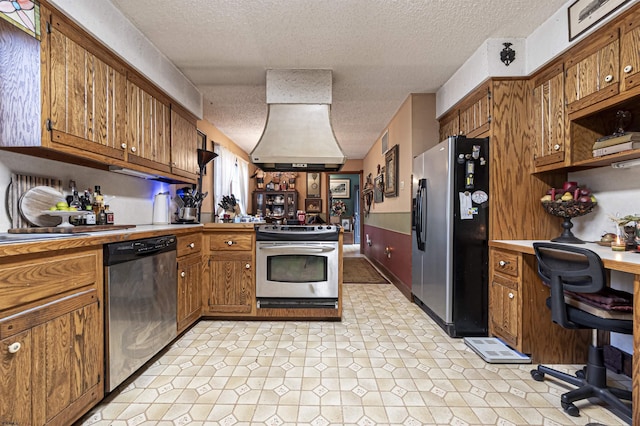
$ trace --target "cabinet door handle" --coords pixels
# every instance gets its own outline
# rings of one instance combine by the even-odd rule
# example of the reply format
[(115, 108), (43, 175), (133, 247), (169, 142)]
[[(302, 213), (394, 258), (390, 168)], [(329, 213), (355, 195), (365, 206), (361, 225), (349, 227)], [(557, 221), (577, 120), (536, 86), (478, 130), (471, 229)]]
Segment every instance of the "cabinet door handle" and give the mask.
[(193, 242), (188, 245), (189, 248), (194, 248), (195, 246), (195, 242), (194, 244)]
[(609, 82), (613, 81), (613, 77), (612, 75), (608, 75), (606, 77), (605, 75), (604, 81), (607, 83), (611, 83)]
[(134, 152), (134, 154), (137, 150), (135, 146), (134, 146), (132, 147), (131, 148), (131, 152)]
[(230, 240), (225, 243), (229, 246), (231, 246), (235, 243), (231, 240)]
[(20, 350), (21, 348), (21, 343), (19, 342), (14, 342), (8, 346), (8, 352), (12, 354), (14, 354)]
[(248, 269), (252, 268), (251, 267), (251, 266), (248, 262), (246, 265), (245, 263), (245, 268)]
[(500, 267), (504, 267), (510, 263), (511, 262), (502, 260), (498, 262)]
[(180, 275), (183, 279), (186, 275), (185, 271), (182, 271)]
[(126, 149), (127, 148), (127, 144), (126, 143), (122, 143), (121, 146), (122, 149)]
[(513, 299), (514, 298), (514, 294), (511, 292), (509, 292), (508, 295), (509, 299)]
[(633, 70), (633, 66), (632, 65), (628, 65), (624, 67), (623, 71), (628, 74), (629, 73)]
[(553, 148), (554, 148), (555, 151), (558, 151), (560, 149), (560, 145), (559, 144), (555, 144)]

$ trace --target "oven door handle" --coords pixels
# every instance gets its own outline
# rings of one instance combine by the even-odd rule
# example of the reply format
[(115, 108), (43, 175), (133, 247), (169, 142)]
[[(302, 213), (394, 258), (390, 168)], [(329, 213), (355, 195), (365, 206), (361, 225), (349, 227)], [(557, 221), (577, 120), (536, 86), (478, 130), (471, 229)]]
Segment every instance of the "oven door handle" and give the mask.
[(297, 252), (292, 254), (302, 253), (300, 254), (309, 253), (324, 253), (328, 252), (335, 251), (335, 247), (329, 246), (315, 246), (311, 247), (309, 246), (288, 244), (287, 245), (269, 246), (264, 246), (260, 247), (260, 250), (277, 251), (285, 251), (289, 253), (293, 251)]

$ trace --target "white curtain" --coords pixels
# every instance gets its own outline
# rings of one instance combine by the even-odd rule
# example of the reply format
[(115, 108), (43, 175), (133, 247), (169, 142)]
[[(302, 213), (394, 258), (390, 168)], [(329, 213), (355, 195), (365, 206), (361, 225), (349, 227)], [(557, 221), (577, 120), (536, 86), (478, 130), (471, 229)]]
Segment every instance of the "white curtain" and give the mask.
[(214, 208), (216, 213), (220, 209), (218, 204), (221, 202), (223, 196), (228, 196), (233, 194), (238, 201), (242, 214), (246, 214), (248, 191), (248, 162), (238, 157), (225, 147), (217, 145), (215, 151), (218, 155), (216, 162), (216, 166), (214, 169)]

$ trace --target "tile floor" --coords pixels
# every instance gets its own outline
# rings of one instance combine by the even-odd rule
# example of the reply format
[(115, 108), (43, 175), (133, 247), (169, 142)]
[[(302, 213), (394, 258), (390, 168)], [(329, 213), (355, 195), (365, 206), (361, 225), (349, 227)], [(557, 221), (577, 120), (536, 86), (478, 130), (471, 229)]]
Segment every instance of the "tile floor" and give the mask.
[[(201, 321), (178, 340), (146, 370), (142, 372), (119, 392), (114, 392), (80, 421), (79, 425), (358, 425), (546, 425), (624, 424), (604, 407), (580, 402), (581, 417), (570, 417), (560, 408), (559, 395), (569, 388), (550, 380), (540, 383), (530, 379), (530, 365), (507, 365), (487, 364), (468, 348), (461, 339), (451, 339), (422, 311), (408, 300), (392, 285), (349, 284), (344, 286), (344, 314), (341, 322), (301, 322)], [(578, 366), (559, 366), (571, 372)], [(623, 377), (622, 382), (629, 387), (631, 381)]]

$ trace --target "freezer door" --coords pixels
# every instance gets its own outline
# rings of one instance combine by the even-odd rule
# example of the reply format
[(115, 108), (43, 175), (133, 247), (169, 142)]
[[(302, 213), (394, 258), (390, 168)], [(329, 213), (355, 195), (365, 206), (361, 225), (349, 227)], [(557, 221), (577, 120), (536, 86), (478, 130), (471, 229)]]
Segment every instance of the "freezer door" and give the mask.
[(412, 173), (412, 192), (413, 196), (412, 203), (412, 283), (411, 290), (413, 295), (420, 300), (422, 300), (422, 282), (423, 276), (422, 269), (422, 265), (424, 253), (424, 246), (418, 244), (419, 237), (418, 233), (420, 232), (421, 226), (419, 222), (421, 222), (423, 215), (419, 206), (421, 205), (421, 191), (419, 187), (420, 180), (423, 179), (423, 162), (424, 154), (421, 154), (414, 158)]
[(427, 151), (424, 158), (424, 167), (426, 202), (425, 250), (423, 261), (423, 288), (421, 301), (446, 323), (450, 323), (452, 318), (451, 270), (452, 212), (452, 195), (453, 197), (451, 158), (453, 152), (450, 146), (454, 140), (450, 138)]

